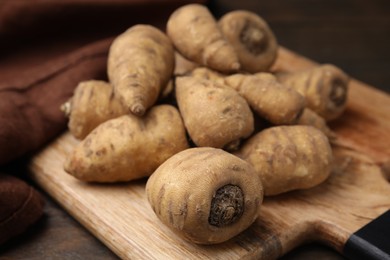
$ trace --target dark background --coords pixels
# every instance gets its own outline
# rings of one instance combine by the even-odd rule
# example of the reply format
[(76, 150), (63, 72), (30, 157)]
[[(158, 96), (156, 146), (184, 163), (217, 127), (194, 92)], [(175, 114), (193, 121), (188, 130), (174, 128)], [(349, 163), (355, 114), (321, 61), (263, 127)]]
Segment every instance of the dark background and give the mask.
[[(255, 0), (215, 0), (210, 3), (210, 7), (217, 17), (228, 11), (236, 9), (247, 9), (258, 13), (267, 21), (274, 32), (280, 44), (320, 63), (331, 63), (337, 65), (353, 77), (384, 91), (390, 92), (390, 1), (386, 0)], [(44, 216), (39, 222), (22, 235), (0, 247), (0, 259), (116, 259), (115, 255), (96, 239), (53, 201), (42, 191), (45, 196), (46, 204)], [(326, 247), (318, 244), (310, 244), (299, 248), (288, 254), (284, 259), (343, 259), (341, 255)], [(88, 32), (86, 26), (84, 35), (94, 36), (75, 39), (63, 37), (65, 49), (71, 50), (84, 43), (115, 34), (123, 28), (119, 27), (111, 31), (109, 26), (104, 27), (101, 33)], [(38, 51), (55, 55), (59, 53), (57, 49), (49, 48), (39, 40), (30, 39), (32, 48), (35, 48), (34, 53)], [(123, 20), (124, 11), (119, 8), (110, 10), (118, 13), (118, 18)], [(3, 54), (3, 62), (8, 58)], [(115, 26), (115, 22), (111, 22), (110, 26)], [(372, 104), (386, 106), (390, 104)], [(66, 36), (66, 27), (64, 31)]]
[(212, 7), (218, 17), (229, 10), (240, 9), (245, 9), (253, 11), (259, 14), (267, 21), (274, 32), (280, 44), (296, 52), (321, 63), (332, 63), (340, 67), (351, 76), (368, 84), (390, 92), (390, 1), (386, 0), (277, 0), (268, 1), (263, 0), (217, 0), (212, 2)]

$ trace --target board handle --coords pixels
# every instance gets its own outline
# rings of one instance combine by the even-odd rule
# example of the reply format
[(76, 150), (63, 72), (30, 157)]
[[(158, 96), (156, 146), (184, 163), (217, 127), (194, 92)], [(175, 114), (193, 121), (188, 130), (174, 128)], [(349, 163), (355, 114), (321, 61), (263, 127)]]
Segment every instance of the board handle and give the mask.
[(366, 225), (350, 236), (345, 245), (343, 250), (343, 254), (350, 259), (373, 260), (386, 260), (390, 259), (390, 209), (372, 221)]

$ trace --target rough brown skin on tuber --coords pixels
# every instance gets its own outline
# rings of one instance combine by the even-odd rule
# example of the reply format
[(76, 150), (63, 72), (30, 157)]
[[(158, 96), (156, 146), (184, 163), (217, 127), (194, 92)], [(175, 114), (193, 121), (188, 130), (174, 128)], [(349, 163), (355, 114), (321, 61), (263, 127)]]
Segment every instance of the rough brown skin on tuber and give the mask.
[(177, 50), (186, 58), (199, 64), (215, 69), (215, 70), (227, 73), (237, 71), (240, 67), (238, 58), (233, 48), (225, 39), (218, 27), (217, 22), (206, 6), (198, 4), (188, 4), (179, 8), (172, 13), (167, 23), (167, 33)]
[(278, 73), (277, 75), (278, 79), (281, 83), (294, 89), (300, 93), (305, 97), (307, 106), (309, 108), (327, 120), (327, 121), (332, 120), (340, 116), (345, 109), (347, 101), (349, 77), (340, 69), (333, 65), (325, 64), (307, 70), (290, 73)]
[(273, 74), (269, 73), (243, 74), (239, 73), (230, 75), (225, 75), (207, 68), (202, 67), (194, 69), (191, 73), (192, 76), (210, 80), (215, 82), (215, 84), (222, 84), (230, 87), (237, 91), (247, 102), (256, 114), (275, 125), (289, 124), (297, 124), (305, 107), (305, 100), (303, 96), (293, 89), (285, 86), (279, 83)]
[(109, 120), (101, 124), (90, 133), (84, 140), (79, 143), (71, 153), (67, 156), (64, 168), (66, 172), (81, 180), (91, 182), (111, 182), (128, 181), (148, 176), (163, 162), (168, 158), (180, 151), (189, 147), (187, 140), (183, 123), (179, 113), (175, 107), (168, 105), (159, 105), (152, 108), (141, 118), (131, 114), (124, 115), (114, 119)]
[(260, 116), (266, 119), (273, 124), (277, 125), (288, 124), (296, 124), (300, 117), (305, 107), (305, 99), (296, 91), (279, 83), (273, 75), (269, 73), (258, 73), (253, 75), (235, 74), (224, 78), (223, 82), (227, 85), (233, 88), (245, 98), (253, 110)]
[(199, 67), (199, 64), (196, 63), (189, 60), (182, 56), (179, 52), (175, 51), (175, 63), (174, 76), (182, 76), (188, 74), (193, 70), (198, 67)]
[(229, 87), (210, 80), (198, 77), (184, 76), (176, 78), (176, 97), (180, 112), (187, 130), (194, 143), (198, 146), (206, 146), (233, 150), (237, 149), (241, 139), (248, 137), (254, 130), (254, 122), (253, 115), (247, 102), (236, 91)]
[(238, 56), (242, 71), (253, 73), (265, 71), (269, 69), (276, 59), (277, 55), (278, 44), (272, 31), (266, 22), (259, 16), (255, 13), (242, 10), (229, 12), (220, 18), (218, 22), (219, 27), (226, 38), (234, 48)]
[(296, 125), (294, 126), (277, 126), (266, 129), (249, 138), (239, 151), (234, 154), (253, 165), (257, 173), (261, 177), (264, 187), (264, 191), (267, 196), (280, 194), (289, 191), (299, 189), (307, 189), (318, 185), (327, 179), (331, 172), (332, 160), (333, 160), (332, 151), (327, 137), (319, 130), (311, 126)]
[(110, 47), (108, 59), (108, 77), (114, 88), (115, 94), (128, 109), (132, 113), (138, 116), (142, 116), (148, 108), (152, 106), (156, 101), (161, 92), (171, 78), (174, 68), (174, 52), (172, 44), (168, 37), (158, 29), (152, 26), (139, 24), (130, 28), (115, 39)]
[(246, 229), (256, 220), (263, 197), (263, 191), (261, 181), (250, 164), (231, 154), (220, 149), (205, 147), (187, 149), (173, 156), (163, 163), (149, 178), (146, 185), (146, 192), (149, 203), (159, 219), (176, 233), (187, 240), (200, 244), (211, 244), (220, 243), (228, 240)]
[(95, 128), (102, 123), (110, 119), (126, 114), (128, 111), (119, 100), (115, 98), (112, 87), (108, 82), (95, 80), (90, 80), (88, 81), (84, 81), (79, 83), (75, 90), (71, 100), (64, 104), (63, 107), (64, 112), (69, 118), (68, 127), (72, 135), (78, 139), (83, 139)]
[(220, 80), (226, 76), (228, 75), (224, 74), (223, 74), (211, 69), (210, 69), (206, 67), (196, 67), (198, 68), (194, 68), (190, 73), (191, 76), (197, 77), (209, 80), (216, 81)]
[(305, 125), (312, 126), (318, 129), (324, 133), (329, 139), (331, 139), (335, 138), (335, 133), (331, 130), (327, 124), (326, 120), (319, 115), (315, 112), (308, 108), (305, 108), (297, 123), (299, 125)]

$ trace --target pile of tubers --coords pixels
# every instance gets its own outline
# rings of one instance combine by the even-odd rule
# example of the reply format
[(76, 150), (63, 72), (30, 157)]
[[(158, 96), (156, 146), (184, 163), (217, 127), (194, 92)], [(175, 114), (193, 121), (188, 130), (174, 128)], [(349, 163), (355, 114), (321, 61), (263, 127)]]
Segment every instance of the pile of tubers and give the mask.
[(166, 33), (150, 25), (140, 24), (133, 26), (115, 39), (110, 47), (107, 67), (109, 82), (93, 80), (82, 82), (77, 86), (73, 96), (62, 108), (69, 118), (68, 129), (80, 142), (68, 156), (64, 165), (65, 171), (82, 181), (108, 183), (129, 181), (147, 177), (146, 190), (147, 199), (160, 220), (183, 238), (198, 244), (211, 244), (224, 242), (248, 228), (257, 219), (264, 196), (273, 196), (294, 190), (311, 188), (325, 181), (331, 173), (332, 155), (330, 140), (334, 136), (326, 123), (340, 116), (346, 105), (349, 77), (336, 66), (327, 64), (296, 73), (290, 73), (270, 70), (277, 57), (278, 43), (267, 23), (256, 14), (248, 11), (231, 11), (217, 21), (205, 6), (197, 4), (187, 4), (174, 11), (167, 22)]

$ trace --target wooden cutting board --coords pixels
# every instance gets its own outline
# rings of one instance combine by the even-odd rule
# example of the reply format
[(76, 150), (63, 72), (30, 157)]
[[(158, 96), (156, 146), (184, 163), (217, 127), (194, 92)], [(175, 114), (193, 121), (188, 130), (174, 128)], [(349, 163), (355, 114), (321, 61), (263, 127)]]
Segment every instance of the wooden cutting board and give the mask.
[[(231, 240), (221, 244), (209, 246), (194, 245), (181, 239), (159, 221), (147, 202), (144, 190), (146, 179), (123, 184), (87, 184), (77, 180), (63, 171), (62, 167), (65, 157), (78, 142), (67, 132), (44, 149), (32, 159), (30, 166), (32, 178), (74, 217), (120, 257), (126, 259), (271, 259), (279, 257), (300, 244), (315, 240), (325, 243), (342, 252), (346, 242), (352, 234), (385, 212), (390, 209), (390, 185), (384, 174), (390, 172), (390, 96), (354, 80), (351, 83), (347, 110), (340, 119), (332, 123), (331, 127), (338, 135), (333, 147), (336, 161), (332, 175), (325, 183), (308, 190), (291, 192), (277, 196), (265, 198), (258, 220), (247, 230)], [(315, 66), (313, 62), (281, 47), (280, 54), (274, 69), (289, 71), (298, 70)]]

